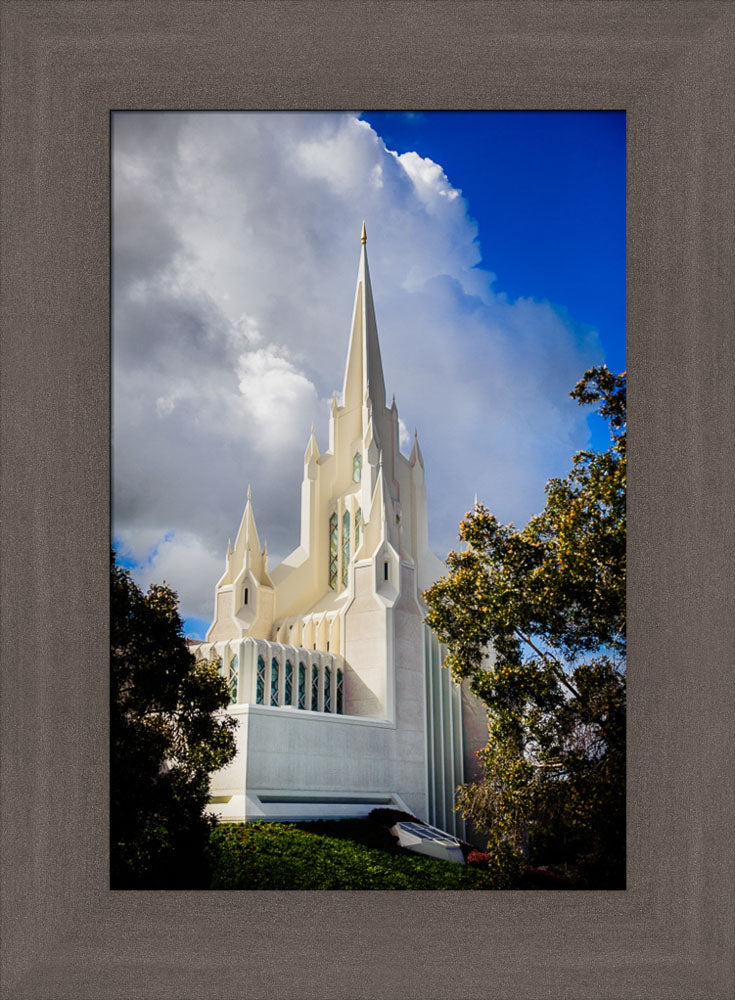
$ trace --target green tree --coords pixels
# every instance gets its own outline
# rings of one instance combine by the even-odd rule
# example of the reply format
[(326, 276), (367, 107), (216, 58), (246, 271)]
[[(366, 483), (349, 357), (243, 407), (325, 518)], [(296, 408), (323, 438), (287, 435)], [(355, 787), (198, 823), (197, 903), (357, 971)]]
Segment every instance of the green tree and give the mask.
[(152, 585), (145, 595), (133, 582), (128, 572), (115, 564), (113, 552), (111, 568), (111, 888), (197, 888), (209, 885), (207, 848), (212, 822), (203, 812), (209, 796), (209, 775), (232, 759), (235, 752), (234, 731), (237, 721), (221, 712), (230, 701), (227, 685), (214, 663), (197, 662), (186, 646), (175, 593), (165, 585)]
[(546, 507), (521, 530), (501, 523), (480, 504), (461, 523), (460, 536), (468, 548), (447, 558), (449, 573), (426, 592), (427, 622), (449, 649), (446, 664), (457, 679), (469, 678), (471, 689), (488, 707), (489, 741), (481, 753), (482, 779), (459, 790), (458, 805), (464, 815), (489, 834), (489, 850), (513, 849), (518, 859), (571, 864), (581, 886), (615, 887), (625, 885), (625, 609), (626, 376), (611, 374), (604, 366), (588, 370), (570, 394), (581, 404), (594, 404), (611, 429), (611, 446), (603, 453), (584, 451), (575, 455), (569, 476), (548, 482)]

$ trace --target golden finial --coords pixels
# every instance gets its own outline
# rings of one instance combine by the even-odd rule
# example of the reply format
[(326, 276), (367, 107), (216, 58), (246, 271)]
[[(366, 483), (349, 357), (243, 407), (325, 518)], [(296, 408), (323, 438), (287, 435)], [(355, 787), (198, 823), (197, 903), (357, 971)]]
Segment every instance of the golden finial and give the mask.
[(363, 221), (361, 239), (361, 243), (365, 246), (367, 239), (366, 226), (364, 221)]

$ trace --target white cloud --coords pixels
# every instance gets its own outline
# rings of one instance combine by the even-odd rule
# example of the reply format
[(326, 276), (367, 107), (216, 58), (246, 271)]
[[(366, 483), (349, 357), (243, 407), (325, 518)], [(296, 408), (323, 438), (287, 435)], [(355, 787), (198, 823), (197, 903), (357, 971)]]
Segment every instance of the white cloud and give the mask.
[(413, 182), (417, 193), (423, 202), (432, 207), (436, 198), (444, 198), (451, 202), (460, 196), (461, 191), (452, 187), (441, 166), (427, 157), (422, 157), (414, 151), (408, 151), (400, 155), (393, 153)]
[(404, 454), (408, 454), (412, 443), (411, 436), (405, 423), (402, 418), (399, 417), (398, 421), (399, 429), (399, 448)]
[(170, 533), (157, 538), (152, 545), (139, 532), (122, 532), (119, 537), (122, 554), (137, 558), (138, 565), (131, 573), (135, 582), (145, 591), (153, 583), (166, 583), (177, 591), (181, 605), (190, 617), (207, 618), (211, 616), (213, 607), (213, 591), (202, 589), (199, 580), (218, 580), (224, 570), (224, 553), (217, 554), (205, 548), (200, 538), (190, 533)]
[(165, 577), (181, 595), (183, 614), (208, 617), (228, 538), (236, 532), (250, 481), (261, 539), (267, 536), (273, 564), (298, 543), (300, 481), (304, 449), (313, 420), (321, 449), (327, 446), (328, 399), (342, 384), (363, 217), (367, 222), (370, 263), (388, 395), (395, 394), (401, 418), (401, 446), (409, 449), (415, 425), (426, 461), (431, 538), (440, 556), (454, 544), (458, 524), (475, 493), (504, 519), (522, 523), (543, 504), (543, 483), (568, 469), (570, 455), (588, 439), (584, 413), (566, 395), (586, 367), (602, 358), (596, 337), (547, 304), (526, 299), (513, 303), (494, 290), (494, 275), (479, 267), (478, 233), (461, 192), (439, 164), (416, 153), (392, 154), (367, 123), (349, 114), (121, 114), (114, 117), (113, 404), (114, 530), (144, 563), (149, 579)]
[(271, 346), (240, 354), (237, 368), (239, 380), (238, 384), (246, 414), (254, 425), (253, 445), (259, 450), (271, 453), (287, 444), (295, 443), (302, 430), (305, 417), (312, 419), (316, 417), (319, 403), (316, 390), (312, 382), (296, 369), (285, 351)]

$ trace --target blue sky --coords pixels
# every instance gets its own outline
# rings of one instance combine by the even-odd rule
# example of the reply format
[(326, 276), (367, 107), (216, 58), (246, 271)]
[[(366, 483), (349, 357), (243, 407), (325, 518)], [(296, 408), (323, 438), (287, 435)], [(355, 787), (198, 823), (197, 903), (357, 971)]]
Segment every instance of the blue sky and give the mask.
[(395, 392), (405, 443), (417, 428), (427, 467), (430, 539), (441, 558), (455, 544), (457, 525), (475, 495), (503, 520), (520, 524), (542, 507), (544, 482), (568, 471), (572, 453), (586, 446), (605, 447), (608, 435), (567, 396), (586, 367), (605, 361), (613, 371), (625, 368), (625, 115), (617, 112), (368, 112), (364, 113), (117, 113), (113, 122), (113, 530), (120, 559), (141, 586), (164, 579), (179, 592), (188, 634), (200, 637), (208, 625), (214, 585), (222, 569), (227, 538), (236, 534), (248, 483), (252, 484), (256, 519), (274, 565), (298, 543), (299, 493), (303, 453), (312, 420), (324, 450), (331, 391), (341, 388), (363, 217), (367, 222), (369, 255), (388, 396)]
[[(367, 112), (363, 114), (390, 148), (402, 153), (412, 149), (440, 164), (468, 201), (470, 215), (477, 221), (482, 258), (479, 264), (496, 273), (496, 288), (513, 300), (523, 296), (550, 301), (580, 323), (595, 326), (609, 370), (620, 373), (626, 369), (626, 120), (624, 111), (522, 112), (511, 111), (485, 112), (430, 111), (426, 112)], [(593, 412), (588, 417), (592, 447), (602, 450), (608, 446), (608, 428)]]
[(459, 187), (478, 226), (482, 265), (496, 274), (496, 288), (512, 298), (529, 295), (566, 309), (576, 321), (596, 327), (609, 369), (618, 373), (626, 369), (626, 170), (626, 124), (624, 112), (429, 112), (368, 112), (363, 115), (392, 149), (402, 153), (412, 149), (442, 165), (453, 184)]

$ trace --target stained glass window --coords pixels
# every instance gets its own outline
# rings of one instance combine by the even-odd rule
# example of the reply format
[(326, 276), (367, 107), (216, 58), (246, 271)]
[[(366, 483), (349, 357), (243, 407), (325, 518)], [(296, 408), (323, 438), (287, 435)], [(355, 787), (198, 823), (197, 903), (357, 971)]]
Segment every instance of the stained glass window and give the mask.
[(353, 462), (353, 480), (355, 483), (359, 483), (361, 479), (362, 465), (362, 456), (359, 452), (354, 455)]
[(238, 656), (234, 655), (230, 661), (229, 666), (228, 682), (230, 693), (230, 704), (236, 704), (238, 697)]
[(359, 548), (361, 543), (362, 521), (362, 517), (361, 508), (358, 508), (355, 514), (355, 553)]
[(293, 668), (291, 662), (287, 659), (285, 667), (284, 692), (284, 705), (291, 705), (292, 697), (293, 675)]
[(348, 574), (350, 554), (350, 516), (349, 511), (345, 510), (343, 515), (342, 536), (342, 582), (343, 586), (347, 586), (348, 580)]
[(312, 665), (311, 694), (311, 711), (318, 711), (319, 693), (319, 669), (317, 665)]
[(331, 712), (331, 671), (329, 667), (325, 667), (324, 676), (324, 712)]
[(336, 675), (336, 714), (343, 714), (344, 692), (344, 684), (343, 671), (338, 668)]
[(257, 663), (256, 701), (257, 704), (264, 704), (265, 684), (265, 665), (263, 657), (259, 655)]
[(271, 693), (270, 702), (271, 706), (278, 706), (279, 702), (279, 665), (277, 660), (273, 657), (271, 665)]
[(333, 513), (330, 518), (329, 525), (329, 554), (330, 558), (329, 567), (329, 582), (332, 589), (336, 589), (338, 570), (338, 521), (337, 514)]
[(306, 672), (304, 663), (300, 661), (298, 671), (298, 709), (306, 709)]

